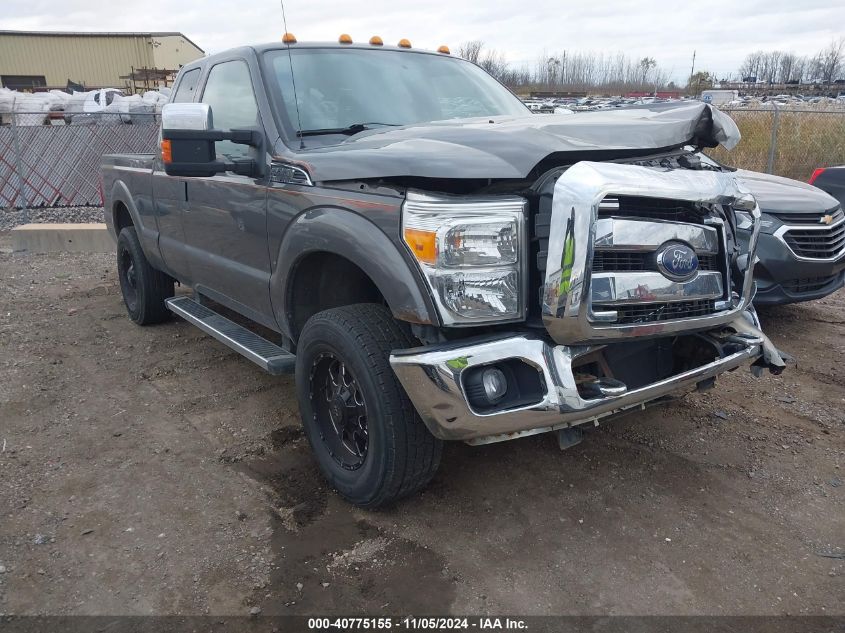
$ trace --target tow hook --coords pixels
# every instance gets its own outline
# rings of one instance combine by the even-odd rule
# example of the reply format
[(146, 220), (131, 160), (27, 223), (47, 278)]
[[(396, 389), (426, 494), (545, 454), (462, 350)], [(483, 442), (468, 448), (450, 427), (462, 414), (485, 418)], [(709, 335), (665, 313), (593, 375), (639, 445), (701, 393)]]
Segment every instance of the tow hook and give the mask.
[(622, 395), (627, 392), (627, 386), (622, 382), (613, 378), (601, 377), (580, 385), (580, 390), (583, 397), (588, 398), (602, 398)]

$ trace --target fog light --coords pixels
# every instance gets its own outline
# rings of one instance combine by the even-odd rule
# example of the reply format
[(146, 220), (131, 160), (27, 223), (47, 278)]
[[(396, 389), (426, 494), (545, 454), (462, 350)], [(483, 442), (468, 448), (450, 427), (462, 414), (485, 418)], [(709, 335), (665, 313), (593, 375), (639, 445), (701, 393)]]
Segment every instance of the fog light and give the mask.
[(473, 412), (483, 415), (531, 405), (541, 401), (545, 392), (543, 377), (537, 368), (520, 359), (510, 358), (489, 364), (470, 367), (461, 372), (462, 386), (469, 405)]
[(482, 375), (482, 383), (485, 394), (490, 403), (494, 403), (502, 399), (505, 395), (507, 391), (507, 380), (504, 374), (501, 370), (494, 368), (485, 369)]

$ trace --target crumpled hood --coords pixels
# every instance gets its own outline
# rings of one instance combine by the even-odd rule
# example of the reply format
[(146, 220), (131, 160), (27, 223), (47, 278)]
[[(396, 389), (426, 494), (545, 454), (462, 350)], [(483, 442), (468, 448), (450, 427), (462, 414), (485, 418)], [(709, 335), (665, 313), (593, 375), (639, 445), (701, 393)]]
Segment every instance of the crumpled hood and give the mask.
[(838, 206), (838, 201), (827, 193), (818, 188), (803, 182), (787, 178), (761, 173), (744, 170), (737, 170), (734, 175), (755, 197), (762, 212), (780, 213), (784, 212), (797, 213), (817, 213), (830, 210)]
[(309, 170), (314, 181), (323, 181), (405, 176), (435, 178), (524, 179), (540, 161), (553, 154), (592, 152), (617, 152), (630, 155), (689, 144), (701, 147), (714, 147), (720, 143), (731, 150), (741, 138), (732, 118), (706, 104), (691, 101), (567, 115), (534, 115), (453, 120), (394, 128), (381, 128), (355, 135), (340, 144), (301, 151), (296, 156), (297, 161)]

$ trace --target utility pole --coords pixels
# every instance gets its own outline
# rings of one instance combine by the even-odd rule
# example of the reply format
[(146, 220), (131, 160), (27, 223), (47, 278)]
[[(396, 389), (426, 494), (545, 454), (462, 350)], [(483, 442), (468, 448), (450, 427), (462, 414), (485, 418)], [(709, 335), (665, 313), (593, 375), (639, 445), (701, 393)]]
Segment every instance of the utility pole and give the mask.
[(564, 50), (563, 55), (562, 69), (561, 72), (562, 83), (566, 83), (566, 50)]
[(690, 74), (690, 82), (692, 78), (694, 73), (694, 68), (696, 53), (695, 49), (692, 58), (692, 62)]

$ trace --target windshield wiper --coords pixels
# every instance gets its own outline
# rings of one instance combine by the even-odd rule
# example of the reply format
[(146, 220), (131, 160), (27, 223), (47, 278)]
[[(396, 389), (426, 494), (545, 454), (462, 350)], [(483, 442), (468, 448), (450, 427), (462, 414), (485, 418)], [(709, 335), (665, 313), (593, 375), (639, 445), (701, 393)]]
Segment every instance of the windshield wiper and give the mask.
[(399, 126), (402, 124), (394, 123), (370, 122), (364, 123), (355, 123), (343, 128), (330, 128), (306, 130), (302, 130), (298, 132), (298, 136), (302, 137), (307, 136), (311, 136), (337, 134), (352, 135), (368, 130), (373, 129), (371, 126)]

